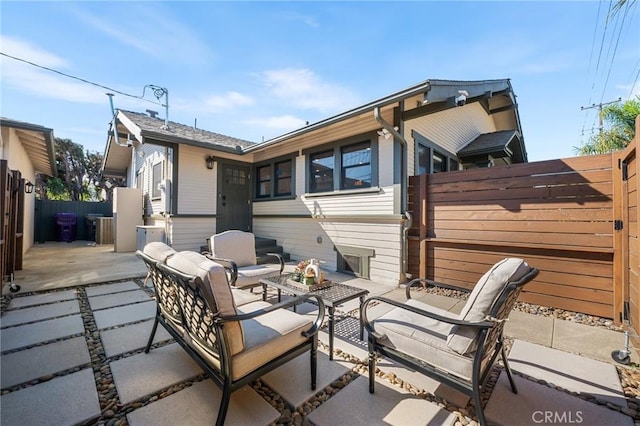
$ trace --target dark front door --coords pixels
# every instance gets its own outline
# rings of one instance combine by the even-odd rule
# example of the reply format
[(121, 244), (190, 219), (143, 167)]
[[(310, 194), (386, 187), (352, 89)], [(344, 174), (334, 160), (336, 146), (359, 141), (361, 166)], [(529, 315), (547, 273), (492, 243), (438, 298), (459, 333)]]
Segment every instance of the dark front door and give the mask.
[(251, 231), (252, 226), (251, 213), (251, 205), (250, 200), (251, 196), (250, 167), (239, 163), (229, 163), (219, 160), (218, 165), (218, 188), (216, 222), (216, 232), (219, 233), (227, 230), (234, 229), (246, 231)]

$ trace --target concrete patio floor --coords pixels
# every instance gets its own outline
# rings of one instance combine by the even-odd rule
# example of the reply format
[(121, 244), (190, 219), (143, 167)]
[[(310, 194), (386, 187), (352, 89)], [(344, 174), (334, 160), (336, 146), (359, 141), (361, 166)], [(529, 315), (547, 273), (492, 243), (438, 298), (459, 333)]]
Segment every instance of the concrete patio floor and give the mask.
[[(0, 318), (0, 425), (80, 424), (179, 425), (211, 424), (216, 417), (221, 391), (160, 327), (150, 354), (143, 353), (155, 312), (152, 289), (143, 286), (144, 266), (133, 254), (114, 254), (111, 246), (93, 247), (84, 242), (47, 244), (35, 246), (25, 257), (24, 270), (15, 275), (22, 290), (14, 295)], [(375, 395), (368, 392), (366, 372), (366, 344), (358, 339), (358, 321), (347, 313), (357, 310), (357, 300), (338, 308), (344, 315), (336, 326), (336, 357), (329, 362), (327, 330), (321, 330), (317, 390), (310, 391), (307, 357), (301, 356), (260, 379), (263, 388), (248, 386), (234, 393), (226, 422), (230, 425), (306, 424), (321, 425), (412, 425), (417, 424), (454, 425), (466, 416), (467, 396), (387, 360), (380, 360)], [(624, 396), (616, 367), (610, 360), (610, 352), (621, 347), (623, 334), (549, 317), (541, 317), (513, 311), (505, 333), (514, 340), (508, 357), (520, 392), (512, 395), (504, 373), (499, 374), (484, 410), (491, 424), (514, 425), (538, 424), (633, 425), (639, 401)], [(344, 276), (347, 283), (368, 288), (371, 293), (401, 299), (405, 290)], [(457, 313), (463, 305), (460, 300), (427, 293), (415, 293), (418, 299)], [(389, 309), (379, 304), (374, 315), (380, 315)], [(313, 311), (311, 304), (299, 311)]]

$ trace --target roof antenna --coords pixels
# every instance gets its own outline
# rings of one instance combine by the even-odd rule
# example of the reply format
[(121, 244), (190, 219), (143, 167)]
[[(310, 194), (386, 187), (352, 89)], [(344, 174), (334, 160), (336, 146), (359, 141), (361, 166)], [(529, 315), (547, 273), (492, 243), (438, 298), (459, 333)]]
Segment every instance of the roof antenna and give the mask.
[(147, 87), (151, 89), (154, 95), (159, 102), (164, 95), (165, 99), (165, 103), (160, 105), (165, 107), (165, 124), (161, 127), (164, 131), (169, 129), (168, 121), (169, 123), (169, 99), (168, 101), (169, 96), (168, 89), (166, 88), (154, 85), (146, 85), (143, 89), (143, 98), (144, 96), (144, 91)]

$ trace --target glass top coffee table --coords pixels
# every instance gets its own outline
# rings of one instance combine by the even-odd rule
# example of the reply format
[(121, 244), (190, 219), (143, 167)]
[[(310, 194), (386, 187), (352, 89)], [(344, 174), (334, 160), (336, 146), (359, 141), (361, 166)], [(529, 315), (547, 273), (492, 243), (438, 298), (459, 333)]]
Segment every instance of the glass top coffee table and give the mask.
[[(266, 300), (267, 286), (278, 289), (278, 301), (280, 301), (282, 291), (298, 296), (311, 293), (320, 297), (328, 310), (329, 316), (329, 359), (333, 360), (334, 333), (335, 321), (335, 308), (340, 305), (348, 301), (358, 298), (360, 298), (360, 308), (364, 302), (365, 297), (370, 291), (340, 283), (332, 283), (330, 287), (325, 287), (312, 291), (288, 284), (287, 280), (291, 278), (292, 274), (282, 274), (282, 275), (261, 279), (260, 282), (263, 288), (263, 300)], [(363, 326), (360, 321), (360, 339), (363, 340)]]

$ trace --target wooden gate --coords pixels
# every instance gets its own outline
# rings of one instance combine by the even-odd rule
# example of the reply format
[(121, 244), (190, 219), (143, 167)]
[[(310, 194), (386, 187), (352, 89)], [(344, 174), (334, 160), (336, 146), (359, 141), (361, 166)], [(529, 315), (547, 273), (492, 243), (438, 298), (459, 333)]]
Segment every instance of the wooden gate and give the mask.
[(620, 314), (618, 321), (629, 321), (629, 325), (636, 331), (640, 331), (640, 265), (638, 237), (638, 208), (640, 196), (638, 189), (638, 177), (640, 173), (640, 163), (637, 156), (638, 140), (640, 136), (640, 117), (636, 121), (636, 137), (626, 149), (614, 155), (614, 214), (615, 218), (614, 259), (614, 286), (616, 309)]
[(19, 171), (13, 171), (8, 168), (8, 164), (6, 160), (0, 160), (0, 256), (0, 285), (4, 285), (7, 278), (12, 276), (15, 271), (22, 269), (23, 247), (24, 209), (24, 184)]

